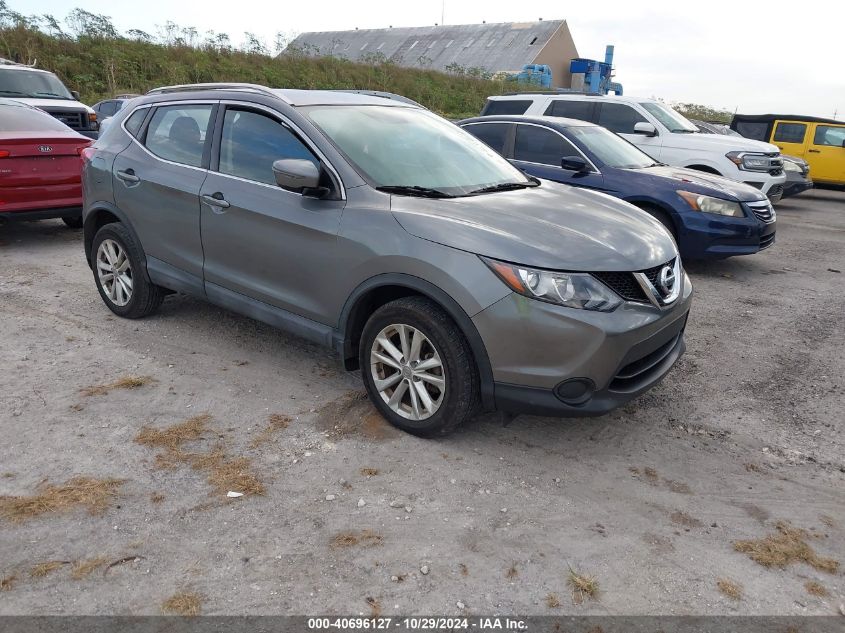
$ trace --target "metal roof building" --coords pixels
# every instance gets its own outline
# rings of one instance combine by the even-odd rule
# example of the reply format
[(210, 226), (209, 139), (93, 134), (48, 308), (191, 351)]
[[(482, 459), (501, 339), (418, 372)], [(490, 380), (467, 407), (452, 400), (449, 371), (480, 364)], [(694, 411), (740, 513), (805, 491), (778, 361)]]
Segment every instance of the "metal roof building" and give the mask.
[(579, 56), (565, 19), (535, 22), (459, 25), (318, 32), (303, 33), (290, 43), (285, 52), (297, 51), (312, 55), (323, 55), (341, 57), (354, 61), (370, 61), (381, 56), (403, 66), (446, 71), (455, 65), (468, 69), (479, 69), (494, 74), (501, 71), (517, 72), (526, 64), (548, 64), (552, 69), (554, 86), (570, 87), (569, 61)]

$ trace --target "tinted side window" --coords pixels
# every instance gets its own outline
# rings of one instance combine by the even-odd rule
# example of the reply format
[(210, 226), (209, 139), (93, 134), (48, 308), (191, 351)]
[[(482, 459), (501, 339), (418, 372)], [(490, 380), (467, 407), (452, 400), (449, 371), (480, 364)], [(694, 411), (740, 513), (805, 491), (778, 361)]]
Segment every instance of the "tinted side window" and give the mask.
[(219, 172), (273, 185), (277, 183), (272, 170), (272, 163), (279, 159), (292, 158), (309, 160), (319, 167), (319, 161), (313, 154), (291, 130), (271, 117), (251, 111), (228, 109), (224, 120), (220, 150)]
[(196, 167), (202, 166), (202, 159), (213, 105), (189, 105), (165, 106), (157, 108), (148, 126), (145, 146), (154, 154), (164, 159), (179, 163)]
[(548, 129), (529, 125), (518, 125), (517, 128), (514, 149), (514, 160), (545, 164), (560, 167), (562, 158), (566, 156), (575, 156), (580, 155), (574, 146), (558, 134)]
[(814, 137), (814, 145), (823, 145), (839, 147), (843, 147), (845, 142), (845, 127), (841, 127), (824, 125), (818, 125)]
[(773, 138), (774, 142), (795, 143), (803, 143), (807, 125), (799, 123), (778, 123)]
[(532, 103), (530, 100), (488, 100), (481, 114), (484, 115), (521, 115), (525, 113)]
[(485, 123), (483, 124), (475, 124), (467, 125), (464, 129), (482, 141), (501, 155), (504, 150), (505, 141), (510, 124), (504, 123)]
[(148, 108), (144, 108), (137, 110), (129, 116), (125, 123), (126, 128), (133, 136), (137, 137), (138, 133), (149, 110)]
[(593, 111), (595, 103), (590, 101), (555, 100), (550, 104), (545, 113), (545, 115), (577, 119), (585, 121), (592, 121)]
[(769, 124), (765, 122), (741, 121), (736, 121), (735, 130), (744, 137), (751, 139), (763, 141), (768, 141), (767, 133), (768, 133)]
[(607, 103), (602, 103), (598, 119), (598, 124), (616, 133), (622, 133), (633, 134), (634, 130), (635, 124), (641, 122), (647, 122), (645, 118), (637, 112), (631, 107), (623, 104)]

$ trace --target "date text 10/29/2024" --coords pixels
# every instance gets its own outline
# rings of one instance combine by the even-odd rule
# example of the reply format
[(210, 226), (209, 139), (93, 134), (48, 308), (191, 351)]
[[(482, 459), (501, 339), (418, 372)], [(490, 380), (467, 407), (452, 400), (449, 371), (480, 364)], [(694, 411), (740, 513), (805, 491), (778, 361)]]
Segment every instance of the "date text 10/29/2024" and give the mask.
[(308, 618), (307, 626), (309, 631), (332, 630), (341, 630), (356, 631), (360, 630), (439, 631), (473, 630), (480, 631), (527, 631), (527, 625), (525, 621), (517, 618), (499, 617), (406, 617), (402, 618), (380, 617), (344, 617), (321, 618)]

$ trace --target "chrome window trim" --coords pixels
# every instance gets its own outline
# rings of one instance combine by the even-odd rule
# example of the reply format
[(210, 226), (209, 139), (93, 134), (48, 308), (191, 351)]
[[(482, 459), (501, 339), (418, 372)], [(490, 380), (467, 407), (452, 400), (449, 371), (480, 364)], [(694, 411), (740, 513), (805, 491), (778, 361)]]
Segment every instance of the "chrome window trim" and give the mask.
[[(263, 111), (277, 119), (280, 123), (294, 131), (299, 138), (318, 158), (329, 171), (340, 187), (340, 200), (347, 201), (346, 188), (338, 172), (322, 151), (318, 148), (303, 130), (282, 113), (273, 108), (260, 104), (235, 100), (220, 100), (220, 105), (233, 105), (250, 109)], [(286, 191), (277, 185), (273, 185), (221, 172), (218, 164), (218, 170), (208, 170), (218, 175), (264, 186), (279, 190)], [(304, 194), (287, 191), (293, 195), (303, 196)]]

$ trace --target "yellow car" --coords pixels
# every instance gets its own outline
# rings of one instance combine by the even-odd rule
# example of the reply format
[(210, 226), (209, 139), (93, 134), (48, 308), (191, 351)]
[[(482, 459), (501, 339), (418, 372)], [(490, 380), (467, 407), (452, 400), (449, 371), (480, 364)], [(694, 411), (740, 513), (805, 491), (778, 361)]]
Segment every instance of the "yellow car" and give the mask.
[(845, 185), (845, 121), (839, 121), (805, 116), (783, 115), (738, 115), (734, 116), (730, 127), (745, 137), (768, 142), (777, 146), (783, 153), (803, 158), (810, 166), (810, 175), (815, 183), (822, 184)]

